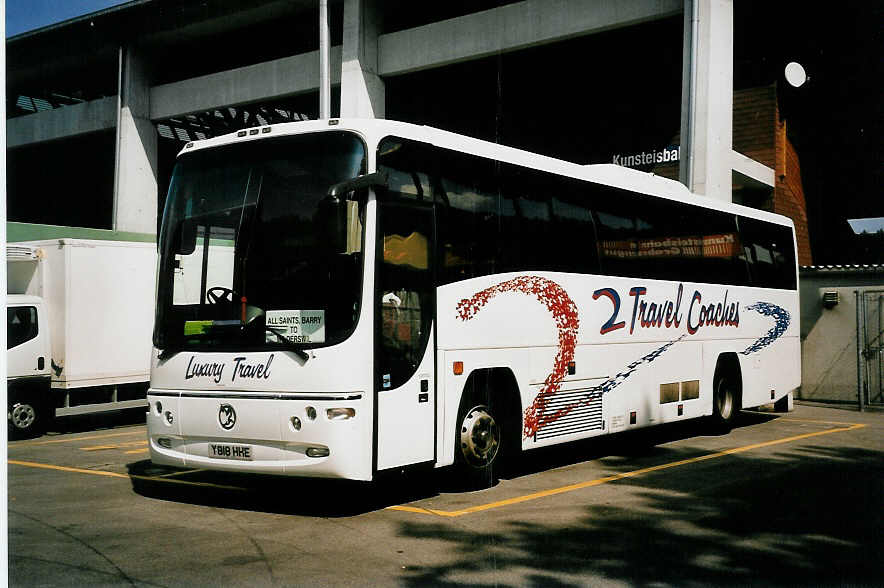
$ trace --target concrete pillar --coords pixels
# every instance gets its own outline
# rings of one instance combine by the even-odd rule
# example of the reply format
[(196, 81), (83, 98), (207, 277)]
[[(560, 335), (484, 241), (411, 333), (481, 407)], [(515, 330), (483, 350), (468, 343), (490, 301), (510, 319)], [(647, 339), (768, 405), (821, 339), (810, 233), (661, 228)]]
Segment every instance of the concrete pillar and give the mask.
[(682, 136), (680, 179), (692, 192), (727, 201), (732, 201), (732, 118), (733, 96), (733, 0), (685, 0), (685, 42), (683, 76)]
[(120, 75), (119, 112), (118, 117), (113, 220), (113, 230), (131, 232), (156, 234), (158, 187), (157, 180), (157, 132), (149, 117), (150, 107), (150, 87), (144, 61), (140, 59), (136, 49), (130, 46), (120, 49)]
[(378, 74), (378, 38), (380, 30), (379, 9), (375, 0), (345, 0), (343, 34), (341, 82), (341, 117), (374, 118), (385, 118), (385, 90), (383, 81)]
[(331, 94), (330, 71), (330, 39), (328, 19), (328, 0), (319, 0), (319, 42), (320, 70), (319, 93), (320, 97), (319, 114), (319, 119), (329, 119), (331, 116), (330, 99)]

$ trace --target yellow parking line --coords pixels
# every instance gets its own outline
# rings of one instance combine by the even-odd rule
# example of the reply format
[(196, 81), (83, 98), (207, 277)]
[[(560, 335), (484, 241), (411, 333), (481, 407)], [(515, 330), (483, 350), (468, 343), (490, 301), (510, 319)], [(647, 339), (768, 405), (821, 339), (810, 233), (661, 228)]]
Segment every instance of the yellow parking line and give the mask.
[(191, 469), (189, 470), (185, 470), (172, 472), (165, 474), (161, 474), (154, 477), (161, 478), (165, 478), (177, 476), (186, 474), (195, 473), (203, 470), (197, 469)]
[(68, 437), (61, 439), (55, 439), (47, 440), (11, 443), (7, 446), (11, 449), (17, 447), (22, 447), (63, 443), (69, 443), (89, 440), (123, 436), (133, 436), (135, 435), (146, 436), (146, 432), (143, 430), (107, 434), (78, 437)]
[(126, 454), (136, 454), (145, 453), (149, 451), (149, 449), (145, 447), (145, 448), (138, 449), (134, 450), (130, 450), (123, 452)]
[(241, 491), (247, 489), (240, 487), (216, 484), (205, 482), (198, 482), (160, 477), (118, 473), (101, 470), (93, 470), (33, 462), (17, 460), (8, 460), (8, 464), (17, 465), (27, 467), (53, 470), (66, 472), (88, 474), (109, 477), (144, 480), (148, 481), (170, 483), (184, 485), (216, 488), (220, 489)]
[(151, 476), (135, 475), (130, 475), (129, 478), (155, 482), (160, 482), (183, 485), (202, 487), (207, 487), (219, 489), (241, 491), (247, 490), (247, 488), (203, 482), (198, 482), (176, 479), (164, 478)]
[(112, 449), (120, 449), (125, 447), (144, 446), (148, 445), (146, 438), (145, 440), (109, 445), (104, 445), (85, 447), (79, 448), (84, 451), (94, 451)]
[(69, 472), (123, 478), (128, 478), (129, 476), (119, 473), (100, 470), (92, 470), (47, 464), (15, 460), (8, 460), (9, 464), (35, 468), (39, 468), (46, 469)]
[(854, 425), (854, 423), (850, 423), (837, 421), (817, 420), (807, 419), (802, 419), (787, 417), (781, 417), (782, 422), (796, 422), (805, 423), (820, 424), (833, 425), (844, 426), (848, 427)]
[(416, 513), (421, 514), (428, 514), (445, 517), (456, 517), (468, 513), (465, 511), (447, 511), (402, 505), (387, 506), (387, 510), (391, 510)]
[(641, 469), (600, 478), (511, 498), (454, 511), (448, 511), (423, 508), (406, 505), (395, 505), (386, 508), (392, 510), (448, 517), (456, 517), (520, 503), (595, 486), (627, 478), (635, 477), (649, 473), (713, 459), (761, 448), (839, 432), (845, 432), (865, 427), (867, 425), (845, 423), (846, 427), (813, 432), (740, 447)]

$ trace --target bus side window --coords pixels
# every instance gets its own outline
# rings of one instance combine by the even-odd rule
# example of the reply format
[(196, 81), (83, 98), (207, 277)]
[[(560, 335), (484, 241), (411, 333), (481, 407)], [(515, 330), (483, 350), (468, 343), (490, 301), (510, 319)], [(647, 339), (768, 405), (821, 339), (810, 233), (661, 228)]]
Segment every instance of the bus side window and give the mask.
[(567, 188), (571, 186), (563, 186), (563, 190), (558, 193), (552, 200), (552, 208), (557, 227), (554, 232), (558, 257), (557, 270), (562, 271), (580, 273), (599, 273), (594, 221), (589, 203), (586, 198), (578, 198)]
[(758, 287), (790, 289), (796, 289), (794, 243), (790, 227), (766, 223), (746, 217), (740, 217), (738, 222), (746, 260), (750, 268), (752, 285)]
[(700, 282), (744, 285), (748, 284), (742, 247), (734, 215), (687, 204), (617, 191), (609, 189), (610, 195), (597, 198), (597, 213), (599, 237), (599, 251), (603, 273), (607, 274), (677, 281)]
[(500, 222), (501, 244), (501, 260), (506, 271), (529, 271), (547, 269), (556, 269), (556, 262), (562, 255), (556, 247), (550, 196), (553, 191), (550, 180), (555, 177), (510, 165), (503, 165), (501, 169), (501, 211)]
[(476, 157), (469, 158), (458, 153), (440, 150), (437, 155), (439, 172), (438, 183), (440, 190), (437, 200), (440, 267), (440, 278), (443, 284), (501, 271), (499, 260), (499, 200), (497, 187), (497, 173), (494, 162)]
[(598, 273), (598, 262), (595, 241), (595, 231), (590, 199), (585, 196), (585, 183), (551, 173), (524, 168), (509, 164), (500, 164), (500, 249), (501, 271), (528, 271), (545, 270), (578, 273)]

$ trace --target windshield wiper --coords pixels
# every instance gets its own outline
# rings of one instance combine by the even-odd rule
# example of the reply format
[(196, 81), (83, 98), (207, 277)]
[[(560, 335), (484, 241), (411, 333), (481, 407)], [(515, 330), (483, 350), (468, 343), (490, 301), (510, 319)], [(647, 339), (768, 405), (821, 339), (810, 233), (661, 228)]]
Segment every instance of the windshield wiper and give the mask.
[(160, 351), (157, 357), (160, 361), (164, 361), (169, 358), (181, 352), (181, 349), (168, 347)]
[(282, 342), (286, 345), (287, 350), (292, 352), (301, 359), (306, 362), (309, 358), (309, 355), (300, 348), (295, 347), (295, 344), (271, 327), (264, 325), (264, 330), (274, 335)]

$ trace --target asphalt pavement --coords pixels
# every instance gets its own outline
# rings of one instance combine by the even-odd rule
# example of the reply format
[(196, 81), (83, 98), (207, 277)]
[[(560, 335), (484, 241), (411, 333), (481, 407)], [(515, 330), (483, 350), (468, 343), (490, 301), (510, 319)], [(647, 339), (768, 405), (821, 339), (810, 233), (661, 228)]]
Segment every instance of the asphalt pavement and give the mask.
[(8, 451), (9, 577), (10, 586), (403, 586), (772, 585), (882, 585), (882, 500), (884, 492), (884, 413), (799, 405), (790, 413), (743, 412), (730, 434), (715, 434), (699, 423), (688, 423), (529, 452), (489, 490), (467, 491), (446, 471), (395, 473), (371, 484), (215, 473), (153, 466), (149, 461), (142, 415), (129, 422), (95, 420), (35, 439), (10, 442)]

